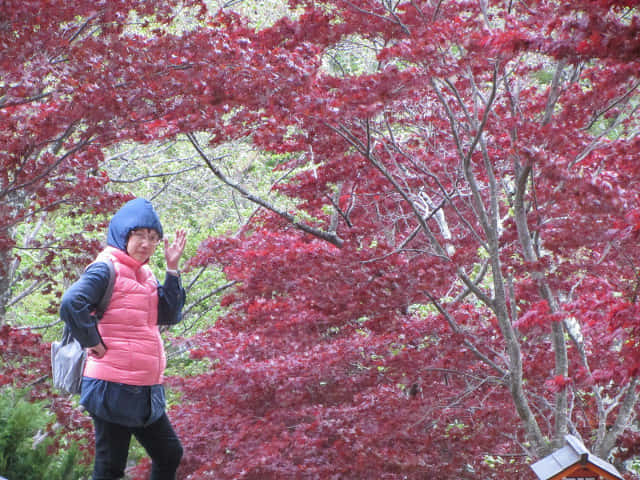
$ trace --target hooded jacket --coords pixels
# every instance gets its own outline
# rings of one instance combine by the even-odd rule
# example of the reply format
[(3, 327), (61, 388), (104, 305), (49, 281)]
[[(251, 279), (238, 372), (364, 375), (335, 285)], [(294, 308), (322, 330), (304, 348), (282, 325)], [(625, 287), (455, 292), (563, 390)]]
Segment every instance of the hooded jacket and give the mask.
[(134, 199), (123, 206), (112, 218), (108, 230), (107, 248), (97, 256), (96, 262), (111, 260), (114, 264), (116, 275), (113, 293), (109, 304), (97, 327), (103, 343), (107, 349), (105, 354), (101, 359), (89, 354), (85, 367), (84, 375), (92, 378), (138, 386), (160, 384), (166, 363), (162, 341), (158, 329), (158, 283), (148, 265), (140, 263), (125, 252), (129, 235), (135, 228), (147, 228), (155, 230), (162, 236), (162, 227), (159, 219), (150, 202), (144, 199)]
[(107, 245), (114, 247), (126, 253), (126, 249), (128, 237), (132, 230), (139, 228), (147, 228), (155, 230), (162, 239), (163, 231), (159, 218), (152, 205), (148, 200), (141, 198), (137, 198), (128, 202), (120, 208), (109, 223), (107, 238)]
[[(106, 347), (106, 353), (101, 359), (89, 354), (86, 364), (80, 402), (92, 413), (106, 420), (132, 426), (153, 421), (164, 410), (164, 396), (161, 385), (165, 362), (164, 349), (157, 325), (171, 325), (180, 322), (185, 296), (178, 276), (167, 274), (163, 285), (159, 284), (147, 264), (138, 262), (126, 252), (128, 236), (135, 228), (152, 228), (162, 236), (162, 226), (150, 202), (143, 199), (135, 199), (124, 205), (114, 216), (109, 225), (107, 240), (108, 245), (63, 296), (60, 311), (61, 317), (71, 328), (72, 333), (85, 348), (92, 347), (102, 341)], [(109, 277), (109, 269), (104, 261), (108, 258), (113, 262), (116, 273), (113, 295), (102, 319), (98, 322), (93, 313), (105, 290)], [(134, 409), (133, 403), (140, 403), (140, 412)], [(139, 396), (144, 399), (139, 402), (131, 401)], [(134, 391), (136, 396), (132, 396), (131, 388), (143, 388)]]

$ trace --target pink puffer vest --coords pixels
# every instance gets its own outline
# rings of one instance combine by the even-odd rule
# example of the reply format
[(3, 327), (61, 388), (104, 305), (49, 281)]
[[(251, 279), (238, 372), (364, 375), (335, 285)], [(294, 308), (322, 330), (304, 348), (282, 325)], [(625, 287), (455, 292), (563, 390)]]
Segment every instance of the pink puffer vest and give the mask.
[(98, 255), (96, 261), (111, 259), (115, 267), (116, 277), (113, 294), (108, 307), (98, 325), (98, 330), (107, 349), (106, 354), (99, 359), (92, 355), (88, 356), (83, 375), (93, 378), (132, 385), (144, 386), (162, 383), (166, 360), (162, 341), (157, 324), (158, 308), (157, 281), (147, 264), (141, 264), (121, 250), (112, 247), (108, 247)]

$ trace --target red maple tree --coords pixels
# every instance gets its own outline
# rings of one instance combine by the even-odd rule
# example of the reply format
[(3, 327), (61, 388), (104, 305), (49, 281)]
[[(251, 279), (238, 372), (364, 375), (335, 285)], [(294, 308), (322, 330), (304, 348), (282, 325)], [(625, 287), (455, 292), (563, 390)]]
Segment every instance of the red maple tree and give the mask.
[[(307, 2), (290, 0), (291, 15), (260, 31), (229, 9), (208, 17), (202, 9), (195, 28), (176, 34), (160, 28), (136, 35), (121, 27), (130, 9), (169, 23), (173, 5), (107, 1), (105, 9), (79, 9), (67, 23), (52, 21), (50, 28), (100, 20), (100, 35), (87, 35), (74, 53), (81, 67), (65, 76), (87, 108), (78, 126), (100, 146), (123, 140), (146, 141), (186, 134), (216, 177), (265, 207), (239, 235), (205, 241), (190, 265), (219, 265), (238, 286), (222, 300), (229, 312), (211, 329), (195, 338), (194, 358), (211, 358), (212, 368), (202, 375), (169, 379), (182, 393), (181, 403), (171, 413), (186, 449), (181, 478), (506, 478), (533, 478), (528, 465), (561, 445), (566, 432), (580, 436), (595, 454), (621, 464), (638, 452), (634, 423), (638, 397), (638, 171), (637, 167), (640, 17), (632, 1), (347, 1)], [(276, 167), (299, 172), (276, 188), (296, 205), (295, 211), (281, 210), (231, 182), (198, 142), (206, 132), (211, 146), (249, 137), (257, 147), (289, 158)], [(359, 44), (358, 55), (370, 52), (374, 61), (365, 68), (344, 66), (331, 50), (348, 42)], [(73, 135), (77, 146), (85, 136)]]
[[(268, 67), (259, 77), (267, 80), (275, 58), (288, 57), (292, 68), (302, 48), (308, 58), (296, 77), (281, 72), (278, 85), (260, 86), (270, 95), (258, 105), (242, 103), (224, 131), (225, 136), (245, 135), (251, 125), (255, 144), (271, 152), (290, 153), (292, 160), (281, 168), (306, 167), (279, 188), (309, 220), (275, 209), (256, 219), (240, 236), (203, 243), (194, 264), (218, 264), (240, 286), (223, 300), (231, 312), (200, 340), (201, 348), (193, 353), (216, 361), (210, 373), (176, 381), (185, 392), (185, 404), (172, 413), (199, 439), (188, 446), (185, 470), (197, 478), (502, 478), (506, 475), (532, 476), (527, 464), (561, 446), (566, 433), (578, 434), (597, 455), (621, 463), (636, 453), (633, 419), (637, 408), (637, 246), (638, 172), (632, 160), (638, 151), (637, 89), (640, 17), (630, 2), (409, 2), (333, 1), (319, 6), (314, 2), (289, 2), (305, 12), (262, 31), (243, 30), (249, 46), (266, 45), (259, 62)], [(338, 43), (353, 39), (375, 51), (376, 69), (335, 74), (320, 65), (324, 54)], [(212, 131), (211, 144), (225, 141), (216, 124), (198, 129)]]
[[(155, 116), (155, 107), (147, 102), (140, 84), (131, 80), (143, 75), (143, 59), (131, 60), (131, 49), (135, 48), (135, 41), (128, 42), (121, 35), (133, 10), (140, 15), (154, 14), (158, 22), (168, 22), (173, 7), (168, 1), (157, 7), (146, 2), (103, 2), (83, 1), (65, 5), (60, 2), (20, 1), (6, 0), (0, 8), (0, 184), (0, 324), (4, 321), (5, 309), (12, 296), (17, 296), (22, 292), (15, 292), (16, 281), (31, 278), (34, 285), (44, 284), (45, 291), (51, 289), (51, 275), (84, 267), (99, 248), (99, 243), (87, 239), (81, 231), (62, 238), (52, 235), (41, 235), (34, 239), (22, 228), (27, 224), (36, 225), (39, 220), (61, 215), (72, 218), (82, 214), (91, 214), (86, 230), (91, 231), (99, 227), (96, 215), (114, 211), (127, 198), (110, 192), (107, 186), (109, 179), (100, 169), (105, 148), (121, 140), (133, 137), (142, 124)], [(41, 250), (39, 271), (20, 269), (20, 249)], [(58, 261), (49, 269), (56, 256)]]

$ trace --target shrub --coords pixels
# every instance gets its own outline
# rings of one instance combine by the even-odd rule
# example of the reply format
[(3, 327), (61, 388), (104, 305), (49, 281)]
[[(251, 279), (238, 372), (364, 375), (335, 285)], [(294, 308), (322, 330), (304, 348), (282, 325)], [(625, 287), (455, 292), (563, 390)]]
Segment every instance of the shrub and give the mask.
[(53, 428), (54, 418), (45, 407), (43, 402), (28, 402), (18, 389), (5, 389), (0, 395), (0, 475), (12, 480), (16, 479), (25, 480), (77, 480), (88, 477), (88, 466), (79, 463), (80, 449), (76, 442), (65, 442)]

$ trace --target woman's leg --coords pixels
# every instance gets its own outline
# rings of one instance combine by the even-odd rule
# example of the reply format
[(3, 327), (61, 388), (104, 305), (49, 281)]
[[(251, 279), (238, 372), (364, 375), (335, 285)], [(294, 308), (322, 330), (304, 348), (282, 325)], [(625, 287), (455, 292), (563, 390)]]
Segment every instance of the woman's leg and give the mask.
[(93, 417), (95, 436), (95, 454), (93, 480), (116, 480), (123, 477), (126, 465), (131, 436), (130, 430), (126, 427)]
[(183, 448), (166, 414), (166, 413), (154, 423), (146, 427), (131, 429), (139, 442), (145, 449), (151, 458), (152, 462), (152, 471), (150, 480), (174, 480), (176, 472), (183, 454)]

